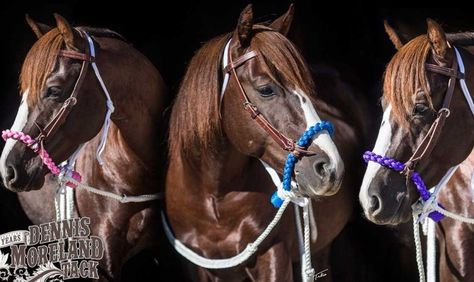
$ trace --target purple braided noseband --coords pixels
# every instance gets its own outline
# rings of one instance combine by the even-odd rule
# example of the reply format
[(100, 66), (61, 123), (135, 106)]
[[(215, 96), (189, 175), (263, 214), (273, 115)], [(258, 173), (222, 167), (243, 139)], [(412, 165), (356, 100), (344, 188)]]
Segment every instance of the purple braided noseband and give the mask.
[[(401, 173), (405, 168), (405, 164), (395, 159), (389, 157), (385, 157), (374, 153), (370, 151), (366, 151), (363, 156), (364, 161), (367, 163), (371, 161), (375, 162), (383, 166), (394, 170)], [(411, 179), (415, 185), (420, 195), (423, 202), (427, 201), (430, 198), (431, 194), (426, 187), (426, 186), (419, 173), (414, 171), (411, 176)], [(428, 216), (433, 220), (438, 223), (445, 216), (436, 211), (432, 211)]]

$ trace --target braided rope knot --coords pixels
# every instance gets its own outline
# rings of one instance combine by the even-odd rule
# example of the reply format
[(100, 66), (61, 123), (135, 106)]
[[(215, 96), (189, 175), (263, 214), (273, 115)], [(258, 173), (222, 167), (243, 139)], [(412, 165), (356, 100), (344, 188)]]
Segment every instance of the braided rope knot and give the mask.
[[(420, 202), (423, 206), (423, 214), (427, 213), (430, 218), (436, 222), (438, 222), (445, 217), (440, 212), (436, 211), (434, 205), (430, 199), (431, 195), (419, 173), (410, 169), (410, 174), (406, 174), (408, 178), (410, 178), (415, 185), (420, 196)], [(370, 161), (377, 163), (382, 166), (392, 169), (399, 172), (403, 171), (407, 168), (407, 164), (405, 164), (395, 159), (388, 157), (379, 155), (371, 151), (367, 151), (363, 154), (363, 158), (366, 163)], [(415, 205), (411, 207), (416, 211), (421, 209)], [(430, 200), (430, 202), (427, 201)]]
[[(58, 175), (58, 179), (60, 183), (62, 183), (67, 186), (73, 188), (77, 188), (78, 184), (82, 182), (82, 176), (76, 171), (71, 169), (66, 165), (62, 165), (60, 169), (60, 173)], [(75, 181), (71, 181), (71, 179), (73, 180)]]
[[(304, 205), (303, 200), (299, 200), (303, 197), (302, 196), (294, 193), (292, 193), (292, 178), (295, 165), (301, 155), (300, 153), (295, 154), (294, 152), (290, 152), (287, 157), (283, 171), (283, 176), (282, 187), (278, 187), (278, 190), (272, 195), (270, 200), (273, 206), (277, 208), (281, 207), (285, 199), (289, 199), (293, 202), (299, 205)], [(312, 141), (314, 136), (322, 132), (322, 131), (326, 131), (332, 136), (334, 132), (334, 129), (332, 125), (329, 121), (321, 121), (312, 126), (305, 131), (300, 138), (295, 144), (300, 148), (306, 149)], [(297, 187), (295, 185), (294, 189), (295, 191)]]

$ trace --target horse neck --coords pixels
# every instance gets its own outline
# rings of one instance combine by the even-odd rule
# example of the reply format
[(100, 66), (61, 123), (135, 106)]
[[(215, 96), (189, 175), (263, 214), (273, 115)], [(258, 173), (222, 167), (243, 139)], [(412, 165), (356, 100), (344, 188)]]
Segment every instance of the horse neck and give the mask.
[(187, 183), (194, 183), (187, 189), (193, 189), (196, 195), (206, 195), (223, 196), (229, 192), (233, 192), (251, 189), (252, 179), (261, 178), (261, 174), (263, 170), (257, 159), (245, 155), (240, 153), (232, 145), (225, 145), (216, 152), (208, 152), (195, 153), (191, 156), (181, 154), (177, 157), (172, 157), (170, 161), (171, 170), (177, 163), (183, 175), (187, 178)]
[[(123, 140), (134, 154), (150, 169), (156, 169), (159, 159), (158, 152), (161, 148), (163, 134), (164, 122), (160, 115), (166, 101), (166, 91), (164, 83), (159, 73), (149, 60), (131, 46), (120, 40), (108, 38), (98, 39), (107, 52), (102, 56), (97, 57), (97, 63), (116, 109), (110, 118), (117, 127)], [(109, 58), (109, 52), (113, 57)]]
[[(109, 38), (96, 38), (103, 50), (97, 57), (97, 65), (113, 102), (115, 109), (111, 117), (112, 122), (108, 134), (105, 149), (102, 155), (105, 164), (101, 168), (96, 159), (95, 153), (101, 132), (86, 146), (80, 160), (84, 166), (80, 172), (88, 171), (89, 176), (102, 176), (106, 183), (115, 183), (119, 181), (131, 187), (142, 185), (146, 188), (157, 183), (149, 180), (159, 178), (160, 168), (160, 154), (163, 150), (162, 142), (164, 123), (160, 116), (165, 100), (165, 90), (164, 83), (159, 73), (149, 61), (131, 46), (120, 40)], [(94, 175), (95, 171), (102, 171)], [(100, 94), (105, 95), (101, 89)]]
[(102, 166), (98, 163), (96, 152), (100, 142), (100, 134), (88, 142), (84, 147), (76, 163), (76, 169), (81, 175), (85, 182), (93, 186), (98, 186), (102, 189), (113, 192), (122, 193), (125, 191), (132, 192), (135, 194), (154, 193), (158, 185), (157, 180), (157, 173), (139, 157), (129, 145), (129, 143), (115, 123), (111, 123), (106, 143), (105, 149), (101, 155), (103, 162)]

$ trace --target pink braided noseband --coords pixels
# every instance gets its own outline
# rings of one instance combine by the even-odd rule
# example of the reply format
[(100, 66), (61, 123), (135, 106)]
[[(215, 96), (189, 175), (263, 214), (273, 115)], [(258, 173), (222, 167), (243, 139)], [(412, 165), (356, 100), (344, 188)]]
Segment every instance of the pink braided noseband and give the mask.
[[(29, 148), (39, 155), (43, 162), (51, 172), (52, 174), (57, 175), (61, 174), (61, 169), (57, 166), (49, 155), (46, 150), (39, 146), (37, 142), (29, 135), (22, 132), (7, 129), (7, 130), (2, 131), (2, 137), (6, 142), (8, 138), (9, 139), (13, 139), (21, 142), (25, 144)], [(81, 177), (79, 173), (73, 170), (71, 177), (77, 181), (81, 183)], [(66, 185), (73, 188), (77, 188), (75, 184), (67, 181)]]

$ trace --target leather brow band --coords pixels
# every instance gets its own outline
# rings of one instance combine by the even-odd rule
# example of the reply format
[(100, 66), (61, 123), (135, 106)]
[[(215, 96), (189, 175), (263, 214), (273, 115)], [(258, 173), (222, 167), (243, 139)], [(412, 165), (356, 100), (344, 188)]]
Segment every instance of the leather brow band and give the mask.
[(95, 58), (89, 55), (82, 53), (70, 50), (60, 50), (58, 55), (64, 57), (75, 59), (83, 61), (91, 62), (95, 61)]
[(432, 64), (426, 63), (425, 66), (426, 70), (443, 75), (450, 77), (455, 77), (459, 79), (463, 79), (464, 77), (464, 73), (459, 72), (456, 70), (452, 68), (449, 68)]
[(229, 63), (226, 67), (225, 65), (224, 72), (227, 73), (231, 71), (231, 69), (237, 68), (250, 59), (251, 59), (257, 56), (258, 55), (256, 51), (251, 51), (243, 55), (234, 61)]

